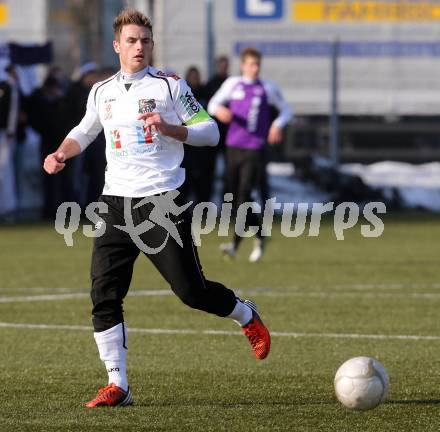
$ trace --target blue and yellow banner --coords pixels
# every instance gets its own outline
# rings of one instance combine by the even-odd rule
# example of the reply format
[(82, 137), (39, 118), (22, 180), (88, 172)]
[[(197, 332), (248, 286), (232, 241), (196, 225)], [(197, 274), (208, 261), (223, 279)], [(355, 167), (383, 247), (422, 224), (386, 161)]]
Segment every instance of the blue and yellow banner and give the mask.
[(403, 0), (377, 1), (323, 0), (325, 1), (294, 1), (292, 7), (292, 17), (295, 22), (364, 22), (368, 23), (381, 22), (433, 22), (440, 21), (440, 6), (439, 2), (429, 1), (409, 1)]

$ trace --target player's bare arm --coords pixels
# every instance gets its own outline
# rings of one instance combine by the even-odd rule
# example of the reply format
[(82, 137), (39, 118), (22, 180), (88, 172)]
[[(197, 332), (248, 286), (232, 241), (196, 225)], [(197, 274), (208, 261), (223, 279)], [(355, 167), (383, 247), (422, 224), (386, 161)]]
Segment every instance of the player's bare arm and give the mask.
[(65, 166), (65, 161), (79, 154), (81, 150), (79, 143), (75, 140), (70, 138), (66, 138), (55, 152), (50, 154), (45, 158), (43, 167), (45, 171), (49, 174), (56, 174), (62, 170)]

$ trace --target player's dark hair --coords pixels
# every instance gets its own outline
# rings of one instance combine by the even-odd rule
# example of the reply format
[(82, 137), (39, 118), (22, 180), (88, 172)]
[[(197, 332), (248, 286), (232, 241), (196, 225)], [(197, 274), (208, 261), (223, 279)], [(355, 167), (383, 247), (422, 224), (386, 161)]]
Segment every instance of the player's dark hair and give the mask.
[(113, 22), (113, 28), (115, 36), (115, 39), (119, 40), (120, 34), (122, 30), (123, 26), (133, 24), (144, 27), (150, 30), (151, 34), (153, 34), (151, 20), (147, 16), (140, 12), (132, 8), (126, 8), (121, 11), (118, 16), (116, 16)]
[(240, 58), (241, 62), (244, 62), (247, 57), (250, 57), (255, 58), (260, 61), (261, 61), (262, 56), (261, 52), (256, 49), (252, 47), (248, 47), (248, 48), (243, 49), (240, 54)]

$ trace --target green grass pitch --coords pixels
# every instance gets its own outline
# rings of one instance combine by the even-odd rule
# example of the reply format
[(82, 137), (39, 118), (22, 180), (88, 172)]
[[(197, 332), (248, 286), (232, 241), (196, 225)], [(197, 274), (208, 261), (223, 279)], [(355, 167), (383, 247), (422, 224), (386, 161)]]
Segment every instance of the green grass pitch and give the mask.
[[(385, 217), (385, 232), (381, 238), (367, 239), (361, 236), (359, 225), (346, 233), (346, 241), (336, 241), (331, 218), (323, 222), (319, 237), (284, 238), (276, 226), (263, 260), (255, 265), (247, 262), (252, 241), (246, 241), (236, 261), (222, 261), (218, 251), (218, 244), (224, 240), (212, 234), (203, 238), (200, 254), (207, 277), (220, 281), (256, 301), (268, 326), (274, 332), (271, 355), (265, 360), (257, 363), (247, 342), (233, 322), (186, 308), (174, 295), (146, 295), (145, 290), (168, 290), (167, 286), (144, 256), (140, 256), (136, 264), (131, 293), (125, 303), (127, 326), (138, 330), (129, 335), (128, 373), (136, 405), (128, 408), (87, 410), (82, 406), (106, 380), (105, 369), (99, 360), (90, 327), (89, 273), (91, 240), (76, 234), (74, 247), (66, 247), (62, 237), (49, 225), (0, 227), (0, 363), (1, 369), (0, 430), (7, 431), (292, 431), (438, 431), (440, 427), (440, 215), (408, 214)], [(388, 402), (368, 412), (351, 412), (340, 405), (334, 396), (333, 379), (338, 366), (348, 358), (361, 355), (375, 356), (387, 367), (391, 382)], [(203, 330), (221, 330), (225, 333), (209, 334)], [(30, 323), (31, 328), (11, 326)]]

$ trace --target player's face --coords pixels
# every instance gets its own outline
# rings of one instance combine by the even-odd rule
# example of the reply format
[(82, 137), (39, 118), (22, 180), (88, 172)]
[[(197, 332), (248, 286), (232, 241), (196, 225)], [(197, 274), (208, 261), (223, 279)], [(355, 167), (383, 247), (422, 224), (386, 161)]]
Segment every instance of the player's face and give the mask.
[(246, 56), (248, 57), (245, 57), (241, 64), (241, 69), (243, 76), (244, 76), (252, 80), (256, 80), (258, 78), (260, 71), (260, 63), (261, 63), (259, 59), (251, 56)]
[(119, 56), (122, 70), (128, 73), (135, 73), (148, 66), (152, 57), (152, 52), (154, 44), (150, 30), (144, 27), (133, 24), (122, 26), (121, 32), (119, 36), (119, 40), (114, 40), (113, 44), (115, 51)]

